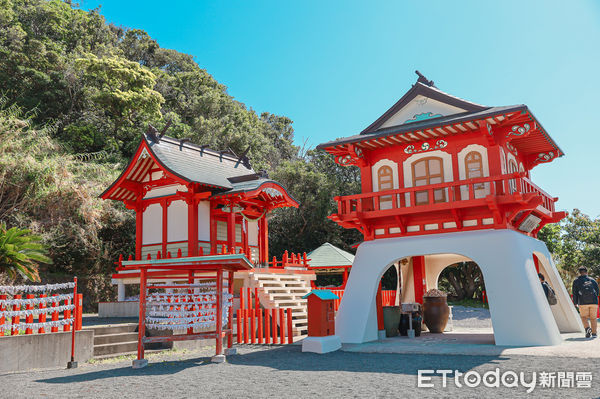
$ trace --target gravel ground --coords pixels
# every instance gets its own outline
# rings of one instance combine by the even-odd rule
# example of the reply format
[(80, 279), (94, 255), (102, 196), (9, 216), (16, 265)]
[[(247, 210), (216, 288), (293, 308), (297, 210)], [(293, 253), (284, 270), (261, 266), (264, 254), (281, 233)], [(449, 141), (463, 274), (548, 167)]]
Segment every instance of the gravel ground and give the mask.
[(492, 324), (489, 309), (459, 306), (452, 306), (453, 323), (453, 327), (457, 329), (463, 328), (476, 329), (485, 329), (492, 328)]
[[(151, 355), (149, 367), (137, 370), (131, 368), (131, 360), (110, 361), (93, 364), (84, 364), (73, 370), (52, 370), (0, 375), (0, 396), (14, 398), (48, 397), (67, 398), (91, 397), (98, 398), (246, 398), (253, 397), (302, 398), (325, 397), (329, 398), (350, 397), (370, 398), (381, 397), (407, 398), (452, 397), (518, 398), (523, 397), (564, 398), (587, 398), (600, 397), (600, 377), (597, 363), (592, 363), (587, 359), (520, 356), (418, 355), (338, 352), (322, 355), (301, 352), (300, 345), (287, 346), (247, 346), (240, 348), (240, 354), (228, 357), (228, 364), (213, 364), (209, 362), (210, 350), (191, 352), (175, 352)], [(434, 388), (417, 388), (417, 369), (456, 369), (462, 372), (473, 370), (482, 373), (499, 368), (501, 373), (508, 371), (525, 372), (526, 380), (530, 380), (532, 372), (589, 371), (593, 373), (592, 388), (544, 388), (537, 386), (529, 396), (524, 387), (509, 388), (455, 387), (452, 378), (447, 388), (442, 388), (442, 377), (434, 377)]]

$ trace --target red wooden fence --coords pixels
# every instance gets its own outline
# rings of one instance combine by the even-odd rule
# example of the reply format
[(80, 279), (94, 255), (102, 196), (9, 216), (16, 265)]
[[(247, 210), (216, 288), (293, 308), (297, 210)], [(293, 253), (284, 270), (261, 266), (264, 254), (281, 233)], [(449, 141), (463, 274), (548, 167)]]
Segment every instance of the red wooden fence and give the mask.
[[(396, 297), (396, 290), (382, 290), (382, 306), (394, 306)], [(324, 287), (318, 287), (314, 289), (327, 289), (331, 291), (340, 298), (334, 301), (334, 305), (335, 311), (338, 311), (344, 292), (344, 289), (331, 289)]]

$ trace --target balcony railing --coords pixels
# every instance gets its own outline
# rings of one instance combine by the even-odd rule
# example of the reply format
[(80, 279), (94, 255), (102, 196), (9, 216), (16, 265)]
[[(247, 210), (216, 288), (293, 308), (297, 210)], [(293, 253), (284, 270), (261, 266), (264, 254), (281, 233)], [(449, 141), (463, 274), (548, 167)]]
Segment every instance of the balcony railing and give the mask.
[(558, 199), (549, 195), (529, 180), (524, 174), (518, 173), (504, 175), (441, 183), (437, 184), (352, 195), (340, 197), (334, 197), (338, 205), (337, 216), (342, 216), (373, 211), (402, 210), (411, 212), (446, 209), (456, 207), (466, 207), (484, 204), (488, 196), (505, 197), (511, 197), (516, 201), (520, 200), (526, 194), (534, 194), (542, 199), (539, 207), (543, 208), (542, 212), (550, 214), (555, 211), (554, 202)]

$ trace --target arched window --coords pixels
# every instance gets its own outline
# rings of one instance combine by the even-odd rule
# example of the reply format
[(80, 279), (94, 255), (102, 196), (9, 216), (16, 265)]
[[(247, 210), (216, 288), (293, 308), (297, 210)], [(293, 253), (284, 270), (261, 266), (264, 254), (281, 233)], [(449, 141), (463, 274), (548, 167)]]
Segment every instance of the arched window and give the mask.
[[(415, 187), (442, 183), (444, 181), (443, 172), (443, 160), (439, 157), (427, 157), (412, 163), (413, 186)], [(415, 193), (415, 199), (416, 205), (429, 204), (429, 191), (419, 191)], [(445, 189), (437, 189), (433, 191), (433, 202), (436, 203), (446, 201)]]
[[(384, 191), (393, 189), (393, 172), (391, 166), (384, 165), (378, 169), (377, 175), (378, 183), (378, 191)], [(391, 207), (392, 196), (384, 196), (380, 198), (380, 208), (386, 209)]]
[[(483, 177), (483, 168), (482, 157), (480, 153), (476, 151), (472, 151), (467, 154), (464, 161), (465, 165), (466, 179), (470, 179), (479, 178)], [(473, 186), (475, 190), (481, 189), (485, 188), (483, 183), (480, 183)]]

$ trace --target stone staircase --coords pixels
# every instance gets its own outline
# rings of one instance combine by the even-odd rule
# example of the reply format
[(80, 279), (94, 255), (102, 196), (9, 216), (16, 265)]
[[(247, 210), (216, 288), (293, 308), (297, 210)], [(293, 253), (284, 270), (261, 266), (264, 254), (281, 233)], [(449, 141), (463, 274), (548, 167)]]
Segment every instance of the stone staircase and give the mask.
[(258, 288), (260, 304), (264, 309), (281, 308), (292, 308), (292, 329), (294, 337), (296, 340), (306, 336), (308, 331), (307, 306), (307, 300), (301, 298), (311, 291), (310, 281), (314, 279), (316, 275), (309, 273), (298, 273), (293, 270), (285, 271), (280, 270), (276, 273), (258, 269), (253, 271), (247, 272), (247, 277), (244, 282), (244, 287)]
[(94, 330), (94, 348), (93, 350), (94, 358), (99, 359), (132, 354), (137, 353), (138, 323), (119, 323), (121, 324), (99, 325), (84, 327), (84, 328)]

